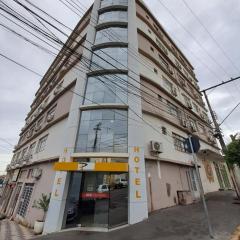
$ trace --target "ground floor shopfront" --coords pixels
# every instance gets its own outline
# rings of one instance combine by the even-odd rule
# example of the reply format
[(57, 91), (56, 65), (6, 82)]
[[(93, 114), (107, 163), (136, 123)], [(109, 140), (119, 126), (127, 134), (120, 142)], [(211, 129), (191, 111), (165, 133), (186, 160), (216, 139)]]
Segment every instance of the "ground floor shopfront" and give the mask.
[(65, 228), (80, 226), (83, 227), (96, 227), (111, 228), (126, 224), (128, 223), (128, 173), (124, 172), (72, 172), (71, 175), (70, 185), (68, 193), (65, 214)]

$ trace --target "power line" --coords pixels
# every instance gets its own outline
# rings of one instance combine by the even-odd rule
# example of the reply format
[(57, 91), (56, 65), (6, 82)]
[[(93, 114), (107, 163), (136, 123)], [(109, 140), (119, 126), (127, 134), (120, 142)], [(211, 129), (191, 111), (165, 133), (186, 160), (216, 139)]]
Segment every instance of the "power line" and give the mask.
[(239, 74), (239, 69), (235, 64), (233, 60), (231, 58), (226, 52), (223, 48), (218, 42), (215, 37), (211, 34), (207, 27), (205, 26), (201, 20), (195, 13), (185, 0), (182, 0), (182, 1), (192, 14), (203, 28), (208, 34), (213, 41), (223, 54), (225, 57), (237, 71)]
[[(7, 140), (1, 137), (0, 136), (0, 140), (4, 141), (6, 143), (11, 146), (13, 146), (15, 145), (11, 143)], [(16, 62), (13, 62), (18, 65), (20, 65)], [(30, 71), (32, 70), (30, 69), (26, 69)], [(24, 66), (20, 66), (23, 67), (24, 69)]]
[(18, 65), (28, 70), (36, 75), (37, 75), (41, 77), (42, 77), (42, 75), (33, 70), (29, 69), (29, 68), (18, 63), (12, 59), (8, 57), (2, 53), (0, 53), (0, 56)]
[(179, 20), (171, 11), (165, 4), (160, 1), (162, 0), (158, 0), (158, 1), (167, 11), (171, 16), (184, 30), (197, 44), (208, 56), (210, 58), (211, 58), (214, 63), (227, 75), (228, 75), (228, 73), (223, 66), (216, 61), (216, 60), (205, 48), (194, 36)]
[(222, 121), (219, 125), (219, 126), (224, 123), (224, 122), (235, 110), (240, 104), (240, 101), (229, 113)]
[[(110, 63), (103, 58), (101, 56), (100, 58), (115, 68), (117, 67), (115, 66), (111, 63)], [(156, 93), (150, 88), (149, 88), (142, 84), (145, 88), (147, 88), (153, 92)], [(97, 56), (99, 57), (99, 55), (93, 52), (87, 48), (87, 49)], [(131, 77), (135, 82), (137, 80)], [(121, 71), (123, 70), (117, 69)], [(59, 43), (59, 41), (56, 42)], [(73, 50), (71, 49), (70, 49), (71, 51)], [(122, 65), (121, 62), (120, 64)], [(36, 30), (35, 28), (34, 30)], [(54, 41), (56, 41), (55, 39)], [(147, 94), (149, 94), (148, 92)]]

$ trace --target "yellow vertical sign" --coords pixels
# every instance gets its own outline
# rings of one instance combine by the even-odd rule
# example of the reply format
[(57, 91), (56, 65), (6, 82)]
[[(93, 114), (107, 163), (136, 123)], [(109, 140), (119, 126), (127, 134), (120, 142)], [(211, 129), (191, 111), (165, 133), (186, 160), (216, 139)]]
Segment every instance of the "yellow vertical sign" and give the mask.
[[(134, 170), (136, 174), (137, 175), (139, 174), (139, 169), (140, 169), (139, 165), (140, 159), (138, 156), (134, 156), (133, 159), (133, 160), (135, 164)], [(140, 186), (141, 184), (141, 179), (137, 176), (136, 176), (134, 180), (134, 185), (136, 186)], [(138, 190), (135, 191), (135, 196), (137, 199), (141, 199), (141, 192)], [(137, 146), (136, 146), (133, 148), (134, 152), (134, 153), (138, 153), (140, 152), (140, 148)]]

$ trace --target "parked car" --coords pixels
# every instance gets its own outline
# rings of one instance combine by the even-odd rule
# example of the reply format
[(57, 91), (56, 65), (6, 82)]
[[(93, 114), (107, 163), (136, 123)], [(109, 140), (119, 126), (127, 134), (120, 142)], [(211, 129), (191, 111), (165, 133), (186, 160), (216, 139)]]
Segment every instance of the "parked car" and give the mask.
[(118, 178), (117, 180), (116, 178), (115, 184), (115, 188), (124, 188), (128, 186), (128, 181), (126, 179)]
[(97, 190), (98, 194), (99, 193), (109, 192), (109, 185), (107, 184), (100, 184), (102, 185), (98, 185)]

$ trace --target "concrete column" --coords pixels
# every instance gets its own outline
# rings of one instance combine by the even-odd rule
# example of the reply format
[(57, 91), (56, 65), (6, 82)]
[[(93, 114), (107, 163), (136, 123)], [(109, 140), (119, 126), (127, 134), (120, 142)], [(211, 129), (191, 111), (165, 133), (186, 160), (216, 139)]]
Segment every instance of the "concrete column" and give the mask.
[[(64, 223), (63, 222), (66, 202), (70, 179), (70, 172), (62, 172), (58, 171), (56, 174), (52, 191), (52, 193), (48, 211), (44, 227), (44, 234), (49, 233), (61, 230)], [(80, 107), (83, 103), (83, 98), (80, 96), (84, 96), (87, 77), (85, 72), (78, 71), (76, 84), (73, 92), (79, 93), (79, 95), (73, 93), (73, 96), (68, 119), (66, 127), (65, 136), (65, 148), (64, 148), (59, 161), (71, 161), (70, 156), (74, 151), (80, 116)], [(99, 8), (100, 4), (100, 0), (95, 0), (92, 11), (91, 16), (91, 25), (88, 26), (87, 36), (84, 44), (89, 50), (93, 46), (89, 43), (93, 43), (95, 38), (95, 29), (97, 12)], [(84, 48), (83, 50), (83, 54), (86, 58), (91, 59), (92, 53), (88, 50)]]
[[(128, 114), (128, 140), (129, 162), (129, 223), (132, 224), (142, 221), (148, 217), (146, 186), (145, 166), (144, 151), (144, 125), (141, 118), (142, 116), (142, 110), (141, 99), (134, 95), (128, 94), (128, 103), (129, 107)], [(128, 50), (128, 68), (131, 69), (128, 74), (129, 75), (128, 79), (129, 83), (133, 84), (140, 89), (140, 76), (135, 74), (136, 73), (139, 73), (139, 63), (136, 58), (133, 54), (133, 49), (135, 49), (134, 51), (138, 51), (137, 25), (136, 18), (136, 5), (135, 1), (128, 1), (128, 42), (130, 50)], [(134, 74), (131, 70), (135, 72)], [(134, 81), (133, 79), (138, 80)]]

